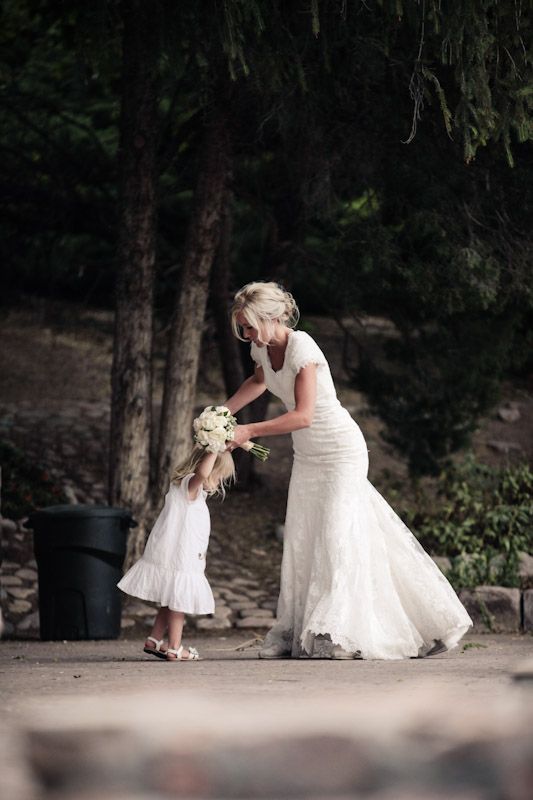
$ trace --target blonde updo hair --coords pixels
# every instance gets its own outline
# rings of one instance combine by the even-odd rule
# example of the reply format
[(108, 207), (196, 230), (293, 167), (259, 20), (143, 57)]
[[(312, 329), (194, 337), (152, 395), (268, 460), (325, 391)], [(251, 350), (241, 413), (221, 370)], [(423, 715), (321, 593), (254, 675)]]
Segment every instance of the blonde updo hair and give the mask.
[[(212, 470), (208, 478), (205, 483), (205, 488), (209, 495), (216, 494), (220, 494), (225, 497), (226, 489), (231, 483), (235, 481), (235, 465), (231, 454), (228, 450), (218, 453)], [(200, 462), (206, 454), (206, 449), (196, 444), (188, 457), (180, 464), (176, 466), (172, 474), (171, 482), (179, 485), (184, 477), (196, 471)]]
[(298, 322), (300, 315), (298, 307), (291, 293), (275, 282), (251, 282), (240, 289), (235, 295), (231, 313), (231, 324), (234, 335), (242, 341), (247, 341), (241, 334), (237, 316), (242, 312), (251, 326), (258, 331), (258, 338), (261, 343), (266, 345), (272, 338), (275, 322), (280, 323), (290, 328), (294, 328)]

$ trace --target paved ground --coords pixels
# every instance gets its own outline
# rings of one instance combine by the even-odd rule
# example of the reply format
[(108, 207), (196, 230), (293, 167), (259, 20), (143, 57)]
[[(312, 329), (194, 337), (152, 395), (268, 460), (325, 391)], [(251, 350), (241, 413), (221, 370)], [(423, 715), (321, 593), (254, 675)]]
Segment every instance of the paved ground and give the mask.
[(160, 692), (186, 690), (237, 699), (246, 696), (269, 698), (280, 696), (287, 700), (332, 695), (350, 698), (373, 694), (382, 698), (390, 697), (398, 690), (416, 693), (424, 689), (454, 689), (467, 692), (473, 697), (490, 700), (508, 691), (516, 668), (523, 660), (533, 658), (533, 636), (506, 635), (468, 637), (455, 651), (428, 659), (385, 662), (302, 660), (263, 661), (258, 659), (256, 646), (238, 650), (250, 637), (234, 635), (224, 637), (193, 637), (187, 640), (199, 648), (204, 659), (197, 663), (170, 664), (142, 654), (141, 641), (57, 642), (23, 641), (0, 643), (0, 686), (4, 714), (15, 716), (20, 710), (29, 706), (33, 709), (51, 707), (58, 696), (68, 698), (127, 694), (152, 690)]
[(143, 655), (141, 641), (60, 642), (10, 641), (0, 642), (0, 795), (15, 800), (163, 800), (168, 797), (298, 799), (345, 800), (349, 797), (384, 800), (528, 800), (533, 794), (533, 636), (469, 636), (456, 651), (428, 659), (385, 662), (302, 660), (260, 661), (254, 646), (239, 650), (247, 637), (233, 633), (228, 636), (190, 636), (186, 640), (200, 649), (204, 660), (194, 663), (171, 664)]

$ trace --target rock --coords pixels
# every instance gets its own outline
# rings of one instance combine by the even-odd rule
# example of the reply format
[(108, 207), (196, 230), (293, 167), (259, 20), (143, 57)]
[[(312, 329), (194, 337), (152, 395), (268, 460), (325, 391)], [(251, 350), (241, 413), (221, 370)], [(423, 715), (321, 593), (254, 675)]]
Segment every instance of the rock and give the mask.
[(451, 567), (451, 561), (449, 557), (443, 556), (432, 556), (432, 559), (439, 569), (445, 574), (450, 571)]
[(270, 600), (265, 600), (261, 602), (261, 606), (259, 606), (263, 609), (268, 609), (274, 612), (277, 610), (278, 600), (276, 599), (268, 599)]
[(262, 598), (266, 595), (265, 594), (264, 590), (260, 590), (259, 589), (255, 590), (250, 590), (246, 593), (252, 598)]
[(237, 594), (229, 590), (224, 589), (220, 591), (225, 600), (231, 603), (236, 602), (251, 602), (248, 596), (241, 594)]
[(128, 615), (133, 617), (138, 616), (142, 617), (153, 616), (155, 612), (154, 608), (150, 606), (140, 602), (133, 602), (127, 604), (126, 609), (125, 609)]
[(1, 564), (2, 572), (5, 570), (15, 570), (19, 568), (19, 564), (15, 562), (8, 560), (4, 560)]
[(527, 589), (523, 594), (523, 628), (525, 632), (533, 633), (533, 589)]
[(0, 582), (4, 587), (13, 586), (21, 586), (23, 581), (19, 578), (13, 575), (6, 575), (1, 577)]
[(506, 441), (495, 440), (491, 440), (486, 442), (487, 446), (497, 452), (507, 455), (512, 452), (522, 453), (522, 447), (518, 443)]
[(257, 604), (251, 600), (244, 602), (239, 602), (231, 603), (231, 608), (235, 611), (240, 612), (248, 610), (257, 608)]
[(474, 624), (474, 632), (506, 633), (519, 631), (521, 622), (520, 607), (520, 590), (506, 587), (481, 586), (474, 589), (464, 589), (459, 592), (459, 596), (473, 620)]
[(8, 608), (11, 613), (16, 614), (20, 614), (29, 612), (32, 608), (32, 604), (24, 599), (17, 599), (9, 604)]
[(30, 588), (10, 587), (8, 585), (7, 590), (8, 594), (18, 599), (25, 600), (32, 595), (33, 595), (37, 592), (34, 588)]
[(242, 618), (255, 616), (255, 612), (260, 611), (256, 603), (252, 605), (247, 605), (244, 609), (240, 609), (238, 613), (239, 617)]
[(121, 622), (121, 627), (122, 629), (126, 629), (135, 626), (136, 622), (135, 620), (128, 617), (122, 617)]
[(232, 614), (233, 614), (232, 609), (226, 606), (222, 605), (218, 605), (215, 611), (214, 618), (219, 619), (227, 619), (231, 618)]
[(258, 608), (253, 609), (244, 610), (239, 613), (242, 618), (256, 618), (273, 619), (273, 611), (268, 609)]
[(519, 420), (521, 416), (519, 409), (515, 403), (507, 403), (507, 404), (498, 409), (497, 415), (501, 420), (509, 423), (513, 423)]
[(0, 525), (3, 533), (15, 533), (17, 529), (17, 525), (15, 521), (3, 517), (0, 521)]
[(272, 618), (258, 617), (249, 617), (237, 620), (236, 625), (237, 628), (270, 628), (272, 623)]
[(227, 629), (232, 627), (232, 622), (228, 619), (223, 619), (212, 617), (214, 618), (200, 618), (196, 620), (196, 628), (199, 630), (220, 630)]
[(257, 588), (257, 581), (245, 578), (240, 577), (236, 577), (231, 580), (231, 586), (243, 587), (246, 591), (246, 588)]
[(18, 570), (15, 574), (17, 577), (22, 578), (26, 580), (38, 580), (38, 572), (34, 569), (30, 569), (26, 567)]
[(524, 681), (533, 682), (533, 659), (530, 658), (520, 663), (514, 668), (513, 673), (513, 679), (516, 681)]
[(17, 631), (26, 632), (32, 630), (38, 631), (40, 627), (39, 613), (40, 612), (36, 611), (30, 614), (17, 624), (16, 629)]
[(533, 589), (533, 556), (525, 552), (521, 552), (519, 557), (520, 561), (518, 573), (520, 577), (520, 585), (523, 590), (528, 590)]
[(75, 505), (79, 504), (76, 494), (71, 486), (67, 484), (63, 484), (63, 492), (69, 504)]

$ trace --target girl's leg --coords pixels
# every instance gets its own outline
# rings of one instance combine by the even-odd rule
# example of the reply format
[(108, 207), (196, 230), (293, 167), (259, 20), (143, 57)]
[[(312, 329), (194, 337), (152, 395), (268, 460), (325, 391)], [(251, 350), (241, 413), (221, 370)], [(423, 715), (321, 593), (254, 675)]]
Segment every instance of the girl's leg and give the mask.
[[(169, 647), (176, 650), (181, 646), (182, 634), (185, 618), (185, 614), (182, 612), (168, 610), (168, 631)], [(182, 653), (182, 658), (187, 658), (189, 654), (188, 650), (184, 649)], [(171, 660), (177, 658), (173, 655), (167, 653), (167, 659)]]
[[(158, 641), (164, 639), (168, 627), (169, 607), (161, 607), (156, 616), (150, 635)], [(145, 644), (146, 649), (155, 649), (154, 643), (146, 639)]]

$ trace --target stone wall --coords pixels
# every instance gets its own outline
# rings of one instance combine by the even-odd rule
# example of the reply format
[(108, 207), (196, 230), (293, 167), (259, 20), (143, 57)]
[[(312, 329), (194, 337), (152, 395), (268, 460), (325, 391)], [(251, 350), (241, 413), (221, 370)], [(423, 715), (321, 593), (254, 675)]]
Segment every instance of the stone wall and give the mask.
[(344, 800), (529, 800), (533, 795), (533, 707), (530, 687), (488, 703), (451, 691), (425, 690), (414, 696), (406, 690), (386, 697), (318, 697), (288, 701), (280, 698), (234, 701), (182, 692), (107, 698), (105, 703), (61, 702), (46, 712), (33, 711), (8, 728), (0, 728), (2, 779), (10, 800), (104, 800), (183, 798), (238, 798)]
[[(106, 461), (109, 415), (107, 404), (78, 401), (52, 412), (34, 408), (31, 403), (3, 406), (0, 410), (4, 437), (23, 448), (28, 457), (46, 466), (47, 471), (61, 487), (72, 504), (105, 503), (104, 477), (106, 473)], [(235, 565), (227, 561), (217, 544), (215, 530), (209, 552), (207, 572), (216, 598), (216, 613), (211, 617), (190, 618), (187, 623), (201, 631), (241, 628), (260, 633), (269, 628), (275, 613), (278, 592), (279, 570), (275, 567), (267, 579), (240, 565), (235, 576)], [(1, 534), (0, 603), (4, 615), (5, 635), (13, 637), (39, 637), (37, 566), (34, 558), (32, 533), (24, 527), (25, 519), (13, 520), (0, 517)], [(533, 631), (533, 558), (524, 554), (520, 589), (485, 587), (461, 591), (461, 598), (475, 622), (475, 632)], [(142, 636), (155, 615), (154, 605), (124, 597), (123, 636)], [(438, 566), (446, 572), (446, 559), (435, 558)]]

